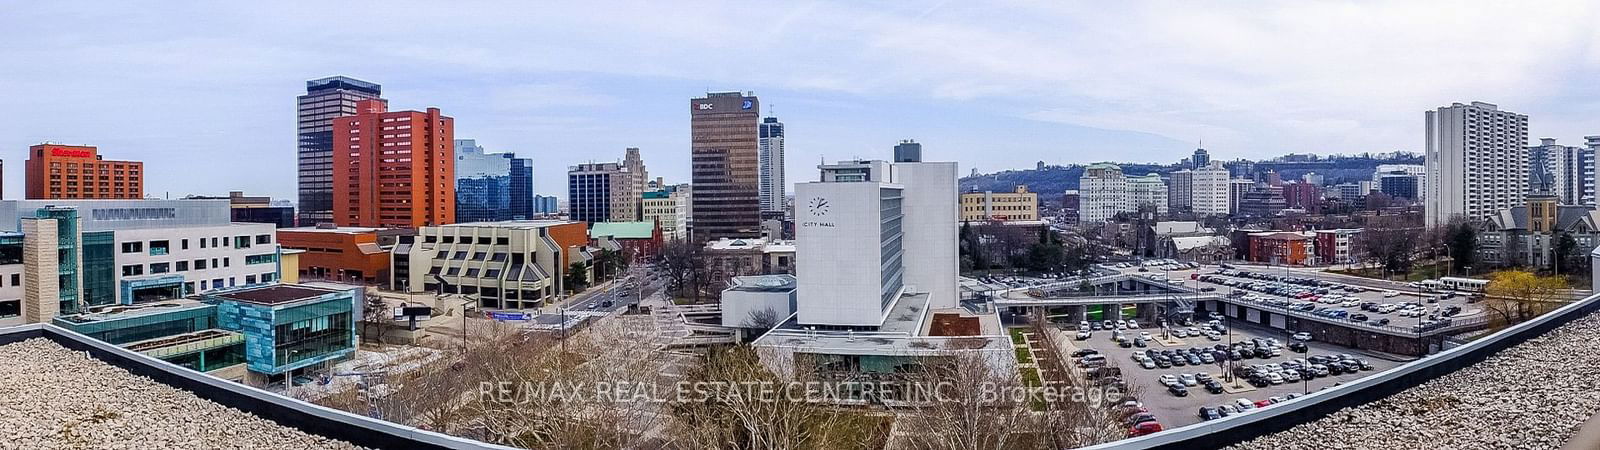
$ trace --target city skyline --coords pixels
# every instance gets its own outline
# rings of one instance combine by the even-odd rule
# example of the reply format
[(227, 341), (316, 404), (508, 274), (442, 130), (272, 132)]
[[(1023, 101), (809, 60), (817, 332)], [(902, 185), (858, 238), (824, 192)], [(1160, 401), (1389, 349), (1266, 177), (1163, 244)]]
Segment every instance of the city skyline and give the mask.
[[(861, 6), (820, 3), (775, 7), (736, 4), (690, 10), (649, 3), (603, 11), (555, 6), (536, 11), (509, 8), (490, 14), (423, 7), (376, 10), (374, 20), (422, 24), (403, 33), (354, 27), (330, 28), (301, 20), (307, 3), (263, 7), (143, 8), (127, 5), (22, 4), (0, 22), (19, 37), (0, 45), (0, 58), (16, 64), (0, 78), (11, 90), (0, 107), (28, 113), (0, 124), (0, 159), (20, 161), (27, 146), (46, 142), (97, 146), (110, 155), (149, 162), (149, 196), (215, 195), (235, 190), (295, 200), (294, 95), (302, 95), (305, 81), (339, 74), (380, 84), (397, 109), (442, 108), (461, 119), (461, 135), (534, 160), (537, 193), (559, 196), (565, 167), (637, 146), (659, 174), (676, 182), (689, 181), (687, 117), (681, 111), (682, 100), (721, 90), (753, 91), (794, 130), (787, 137), (787, 173), (804, 175), (818, 159), (884, 158), (901, 138), (927, 143), (928, 160), (955, 160), (982, 172), (1027, 167), (1039, 159), (1054, 164), (1107, 160), (1176, 161), (1202, 141), (1222, 159), (1261, 158), (1292, 152), (1423, 151), (1417, 113), (1459, 100), (1495, 103), (1530, 116), (1530, 136), (1573, 142), (1600, 129), (1600, 102), (1580, 100), (1598, 89), (1580, 81), (1594, 63), (1592, 36), (1581, 24), (1596, 16), (1592, 4), (1542, 4), (1539, 11), (1494, 3), (1439, 16), (1431, 5), (1276, 5), (1255, 14), (1231, 14), (1245, 5), (1110, 6), (1034, 5), (1005, 10), (933, 4)], [(757, 11), (778, 20), (756, 34), (725, 26)], [(1517, 40), (1476, 33), (1432, 33), (1428, 29), (1505, 29), (1509, 25)], [(241, 177), (210, 168), (234, 164), (273, 176)], [(20, 171), (5, 175), (5, 191), (22, 193)], [(1377, 17), (1362, 26), (1337, 18)], [(1482, 54), (1499, 55), (1498, 64), (1482, 65)], [(601, 26), (630, 32), (594, 33)], [(94, 24), (62, 29), (60, 23)], [(1431, 72), (1471, 75), (1436, 77)]]

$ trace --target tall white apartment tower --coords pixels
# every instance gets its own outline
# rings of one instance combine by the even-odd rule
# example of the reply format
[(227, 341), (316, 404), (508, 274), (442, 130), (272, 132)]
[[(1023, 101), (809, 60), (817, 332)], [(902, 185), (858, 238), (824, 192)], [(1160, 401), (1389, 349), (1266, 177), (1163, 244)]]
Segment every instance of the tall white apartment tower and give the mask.
[(1176, 212), (1192, 211), (1194, 171), (1187, 169), (1183, 169), (1170, 174), (1171, 183), (1168, 184), (1167, 207), (1169, 211)]
[(1098, 163), (1087, 166), (1080, 178), (1079, 189), (1079, 207), (1080, 223), (1089, 224), (1104, 222), (1110, 219), (1120, 212), (1127, 211), (1129, 204), (1127, 192), (1127, 181), (1118, 165), (1106, 163)]
[(1168, 198), (1167, 200), (1168, 190), (1166, 183), (1156, 174), (1148, 174), (1144, 176), (1126, 178), (1127, 191), (1125, 197), (1128, 203), (1126, 207), (1127, 211), (1138, 211), (1143, 207), (1151, 208), (1159, 216), (1167, 214)]
[(1225, 215), (1230, 214), (1229, 202), (1230, 198), (1230, 185), (1229, 172), (1218, 162), (1212, 162), (1207, 165), (1192, 171), (1191, 184), (1190, 207), (1194, 214), (1202, 216), (1211, 215)]
[(758, 134), (758, 185), (760, 209), (763, 213), (783, 212), (786, 193), (786, 182), (784, 170), (784, 124), (774, 117), (765, 117), (759, 125)]
[(1562, 205), (1595, 205), (1595, 147), (1600, 144), (1600, 136), (1588, 136), (1585, 147), (1558, 145), (1555, 138), (1542, 138), (1539, 145), (1529, 147), (1530, 170), (1540, 170), (1545, 174), (1553, 185), (1553, 194), (1557, 196)]
[(1496, 105), (1480, 102), (1458, 103), (1425, 112), (1425, 162), (1428, 183), (1425, 205), (1425, 226), (1437, 226), (1447, 223), (1452, 217), (1462, 216), (1470, 220), (1481, 220), (1498, 211), (1521, 205), (1528, 188), (1527, 116), (1500, 110)]

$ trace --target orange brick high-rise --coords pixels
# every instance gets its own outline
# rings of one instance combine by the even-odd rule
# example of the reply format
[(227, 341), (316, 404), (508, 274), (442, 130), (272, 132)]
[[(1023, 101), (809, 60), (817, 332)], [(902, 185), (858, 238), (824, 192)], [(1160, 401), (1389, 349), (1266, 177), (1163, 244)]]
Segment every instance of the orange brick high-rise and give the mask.
[(143, 163), (136, 161), (116, 161), (102, 160), (95, 146), (77, 146), (46, 143), (29, 147), (29, 157), (25, 163), (25, 194), (27, 199), (139, 199), (144, 197)]
[(443, 116), (436, 107), (425, 111), (387, 111), (386, 100), (359, 100), (356, 115), (336, 118), (333, 122), (333, 219), (338, 226), (408, 228), (455, 223), (455, 200), (453, 138), (453, 118)]

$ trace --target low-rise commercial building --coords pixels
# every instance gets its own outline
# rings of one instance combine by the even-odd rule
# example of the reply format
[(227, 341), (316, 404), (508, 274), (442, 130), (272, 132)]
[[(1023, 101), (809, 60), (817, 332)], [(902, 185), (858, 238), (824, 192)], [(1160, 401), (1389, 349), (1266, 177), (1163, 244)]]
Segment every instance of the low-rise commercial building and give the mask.
[(713, 286), (725, 287), (731, 285), (734, 278), (742, 276), (778, 274), (793, 274), (795, 270), (794, 245), (792, 241), (778, 241), (761, 238), (738, 239), (726, 238), (706, 243), (705, 250), (706, 263)]
[(638, 221), (636, 222), (610, 222), (593, 224), (589, 231), (590, 238), (596, 240), (610, 240), (618, 243), (625, 256), (633, 260), (640, 261), (657, 256), (663, 244), (663, 233), (661, 229), (656, 223), (648, 221)]
[(241, 191), (231, 191), (227, 197), (190, 196), (185, 199), (225, 199), (230, 201), (233, 222), (254, 223), (271, 223), (280, 228), (286, 228), (295, 226), (295, 210), (293, 206), (288, 204), (274, 203), (269, 196), (247, 196)]
[(426, 292), (467, 294), (477, 296), (480, 307), (516, 309), (538, 307), (572, 286), (567, 286), (567, 278), (574, 265), (583, 265), (585, 275), (583, 285), (593, 280), (592, 260), (586, 223), (557, 220), (530, 220), (523, 221), (480, 222), (421, 227), (415, 237), (403, 239), (393, 250), (391, 260), (391, 286), (396, 290), (414, 293)]
[(1248, 256), (1250, 261), (1282, 265), (1306, 265), (1311, 262), (1313, 233), (1277, 231), (1275, 232), (1249, 233), (1249, 251)]
[(1357, 264), (1359, 259), (1353, 251), (1353, 244), (1362, 229), (1328, 229), (1315, 231), (1315, 243), (1316, 263), (1322, 265)]
[(757, 329), (762, 332), (779, 324), (794, 313), (797, 292), (796, 277), (787, 274), (734, 277), (728, 288), (723, 291), (721, 298), (722, 311), (721, 324), (727, 327)]
[(644, 221), (653, 221), (659, 226), (664, 238), (669, 241), (681, 240), (687, 238), (687, 219), (688, 203), (684, 196), (682, 191), (676, 190), (670, 191), (661, 190), (643, 193), (641, 207)]
[(207, 295), (205, 301), (216, 304), (217, 315), (216, 322), (219, 328), (244, 335), (244, 355), (251, 374), (266, 378), (347, 357), (354, 353), (356, 346), (356, 317), (363, 302), (359, 290), (338, 290), (299, 285), (274, 285), (226, 291)]
[(1038, 194), (1028, 191), (1027, 185), (1018, 185), (1014, 192), (995, 193), (991, 191), (962, 193), (960, 197), (961, 218), (962, 222), (979, 221), (1008, 221), (1019, 220), (1030, 221), (1039, 219)]
[[(0, 274), (7, 287), (15, 287), (21, 280), (23, 322), (47, 322), (60, 314), (72, 314), (103, 306), (180, 298), (190, 294), (279, 281), (278, 251), (272, 223), (231, 223), (228, 200), (22, 200), (0, 201), (0, 230), (11, 232), (0, 235), (0, 246), (14, 250), (20, 238), (22, 261), (10, 264), (0, 256)], [(8, 302), (5, 289), (0, 289), (0, 306)]]
[(287, 228), (277, 230), (279, 245), (285, 249), (294, 249), (304, 251), (297, 256), (297, 276), (308, 281), (318, 280), (373, 284), (385, 283), (389, 279), (390, 252), (378, 244), (380, 229), (364, 227), (339, 227), (325, 224), (317, 227)]

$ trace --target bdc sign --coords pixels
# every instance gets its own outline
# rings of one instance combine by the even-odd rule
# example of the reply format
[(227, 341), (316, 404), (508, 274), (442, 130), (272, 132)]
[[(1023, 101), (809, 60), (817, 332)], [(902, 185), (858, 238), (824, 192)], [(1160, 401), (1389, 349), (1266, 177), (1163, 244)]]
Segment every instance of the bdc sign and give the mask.
[(698, 109), (701, 110), (713, 110), (714, 108), (714, 104), (710, 103), (699, 103), (698, 105)]

